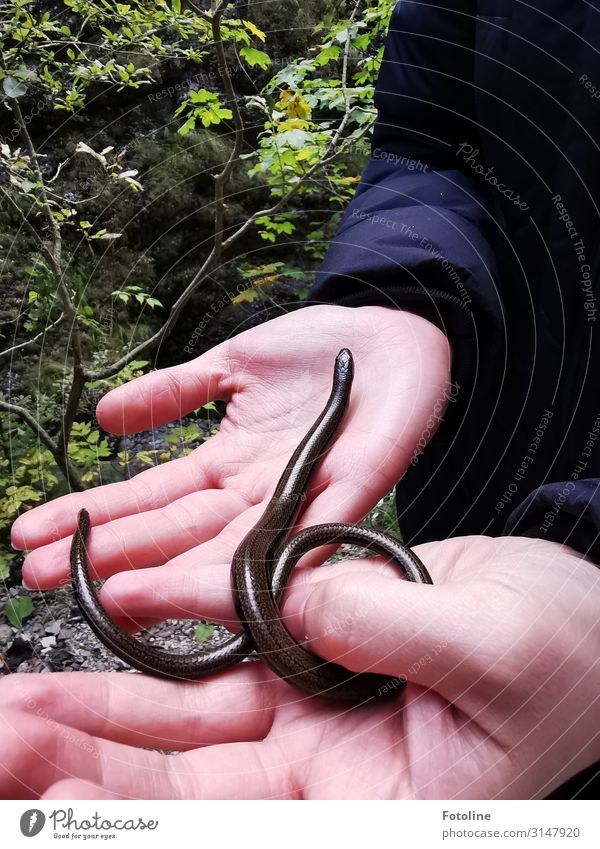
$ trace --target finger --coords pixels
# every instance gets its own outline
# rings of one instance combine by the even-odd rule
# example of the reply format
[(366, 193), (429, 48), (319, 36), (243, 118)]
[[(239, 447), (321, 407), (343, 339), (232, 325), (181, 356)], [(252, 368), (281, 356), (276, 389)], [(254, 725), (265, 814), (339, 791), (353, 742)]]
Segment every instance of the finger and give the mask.
[(218, 554), (210, 562), (206, 562), (206, 555), (200, 556), (199, 552), (211, 546), (207, 543), (172, 560), (166, 568), (144, 569), (134, 572), (121, 572), (111, 578), (104, 584), (100, 593), (101, 602), (108, 615), (121, 627), (130, 632), (137, 631), (143, 623), (145, 627), (169, 619), (201, 619), (222, 624), (234, 631), (239, 629), (239, 621), (236, 614), (231, 591), (231, 561)]
[(33, 549), (61, 539), (73, 533), (76, 526), (79, 511), (84, 508), (89, 512), (93, 527), (121, 517), (157, 509), (190, 493), (219, 486), (219, 480), (213, 463), (222, 450), (218, 436), (209, 440), (189, 456), (173, 460), (140, 473), (132, 479), (95, 488), (84, 492), (65, 495), (24, 513), (14, 523), (11, 530), (13, 547), (20, 549)]
[(279, 747), (261, 743), (239, 743), (213, 746), (175, 758), (96, 737), (58, 722), (50, 728), (45, 719), (4, 710), (3, 717), (10, 736), (1, 742), (0, 773), (0, 790), (3, 798), (37, 798), (59, 782), (72, 779), (102, 786), (108, 793), (129, 798), (277, 798), (292, 796), (294, 790), (290, 769)]
[(50, 676), (8, 675), (0, 686), (2, 710), (44, 722), (49, 734), (60, 723), (91, 736), (125, 744), (182, 751), (208, 745), (262, 739), (270, 730), (282, 683), (262, 663), (248, 661), (225, 673), (194, 682), (171, 682), (145, 675), (116, 673), (57, 673)]
[[(247, 506), (247, 502), (232, 489), (212, 489), (188, 494), (158, 509), (123, 517), (92, 528), (87, 545), (91, 573), (94, 578), (103, 578), (121, 571), (160, 565), (214, 536)], [(30, 589), (48, 589), (70, 581), (69, 559), (72, 538), (68, 537), (36, 549), (29, 554), (23, 563), (23, 580)]]
[[(256, 523), (265, 509), (266, 502), (251, 507), (232, 520), (217, 536), (171, 559), (165, 568), (153, 568), (119, 572), (108, 579), (102, 588), (100, 596), (106, 612), (124, 629), (131, 632), (138, 630), (142, 623), (145, 627), (169, 618), (205, 619), (222, 624), (235, 631), (240, 627), (232, 598), (230, 576), (232, 558), (243, 537)], [(324, 559), (324, 550), (307, 554), (297, 569), (298, 573)]]
[[(255, 525), (265, 507), (264, 503), (250, 508), (238, 516), (214, 538), (172, 559), (167, 568), (138, 570), (134, 572), (120, 572), (107, 580), (101, 591), (101, 599), (106, 612), (126, 631), (137, 631), (143, 622), (145, 627), (170, 618), (204, 619), (222, 624), (235, 631), (239, 626), (231, 592), (230, 574), (233, 555), (247, 531)], [(327, 571), (311, 568), (324, 560), (328, 549), (324, 547), (305, 555), (292, 574), (291, 583), (304, 580), (319, 581)], [(343, 571), (348, 578), (355, 568), (364, 573), (364, 562), (353, 568), (351, 560)], [(383, 574), (396, 575), (394, 568), (381, 563), (377, 567)]]
[[(465, 623), (464, 606), (450, 584), (421, 585), (398, 579), (388, 570), (374, 569), (370, 561), (353, 561), (353, 571), (348, 573), (346, 562), (318, 569), (319, 581), (310, 578), (292, 583), (283, 606), (283, 614), (288, 627), (297, 640), (306, 642), (311, 651), (323, 658), (340, 664), (355, 672), (377, 672), (388, 675), (403, 676), (420, 685), (436, 689), (450, 701), (463, 691), (477, 670), (472, 658), (472, 648), (480, 636), (472, 627), (476, 622)], [(490, 658), (481, 657), (482, 665)]]
[(54, 784), (45, 792), (39, 798), (43, 800), (67, 800), (71, 799), (76, 800), (115, 800), (124, 798), (123, 796), (109, 791), (97, 784), (76, 779), (65, 779)]
[(2, 714), (3, 724), (7, 732), (0, 742), (0, 796), (5, 799), (39, 798), (49, 788), (60, 782), (74, 779), (104, 786), (107, 781), (111, 791), (120, 795), (138, 795), (128, 793), (133, 786), (137, 792), (145, 782), (155, 787), (165, 775), (167, 765), (163, 755), (97, 738), (59, 722), (49, 724), (46, 720), (30, 715), (3, 710)]
[(199, 618), (221, 623), (237, 631), (239, 624), (232, 599), (230, 574), (233, 555), (245, 533), (257, 522), (264, 505), (256, 505), (237, 516), (216, 537), (173, 558), (162, 568), (139, 569), (135, 572), (119, 572), (107, 580), (100, 593), (101, 601), (108, 615), (127, 631), (137, 631), (142, 621), (145, 626), (169, 618)]
[(228, 398), (230, 389), (227, 385), (229, 374), (227, 352), (229, 342), (224, 342), (197, 358), (184, 364), (151, 372), (127, 383), (111, 391), (101, 399), (97, 407), (98, 420), (104, 429), (116, 434), (128, 434), (155, 428), (186, 415), (210, 401)]

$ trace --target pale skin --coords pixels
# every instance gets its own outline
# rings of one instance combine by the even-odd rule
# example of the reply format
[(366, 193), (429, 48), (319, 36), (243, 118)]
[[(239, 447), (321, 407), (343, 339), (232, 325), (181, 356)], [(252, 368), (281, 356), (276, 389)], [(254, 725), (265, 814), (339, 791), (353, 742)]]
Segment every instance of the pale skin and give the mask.
[[(255, 661), (199, 683), (168, 682), (137, 674), (11, 675), (2, 682), (0, 713), (9, 730), (0, 740), (0, 796), (7, 798), (539, 798), (600, 757), (598, 733), (600, 571), (574, 550), (543, 540), (473, 537), (428, 544), (415, 549), (431, 571), (434, 587), (407, 584), (380, 561), (354, 561), (312, 570), (310, 556), (296, 571), (282, 611), (291, 632), (324, 658), (341, 662), (353, 671), (368, 670), (410, 677), (406, 693), (354, 711), (299, 694)], [(32, 549), (23, 571), (29, 586), (52, 587), (66, 579), (70, 537), (79, 507), (88, 508), (95, 526), (89, 550), (96, 573), (110, 578), (101, 595), (107, 610), (127, 628), (169, 617), (200, 617), (235, 623), (228, 574), (232, 551), (257, 518), (291, 452), (319, 412), (329, 391), (332, 361), (340, 347), (351, 347), (357, 364), (353, 399), (341, 434), (316, 475), (302, 523), (358, 520), (402, 476), (437, 401), (447, 395), (450, 359), (446, 337), (425, 320), (392, 309), (314, 307), (251, 330), (189, 364), (147, 376), (107, 395), (97, 410), (102, 426), (116, 433), (133, 432), (169, 421), (216, 397), (228, 400), (227, 415), (220, 434), (188, 457), (151, 470), (130, 481), (63, 498), (23, 515), (13, 527), (14, 544)], [(183, 751), (176, 758), (143, 747)]]

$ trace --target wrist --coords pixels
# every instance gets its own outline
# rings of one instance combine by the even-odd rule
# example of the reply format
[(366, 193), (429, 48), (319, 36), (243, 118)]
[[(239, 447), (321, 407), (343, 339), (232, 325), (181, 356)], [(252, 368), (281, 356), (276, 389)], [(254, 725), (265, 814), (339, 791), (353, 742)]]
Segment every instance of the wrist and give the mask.
[(390, 344), (397, 344), (401, 342), (409, 345), (412, 341), (413, 347), (431, 358), (431, 365), (435, 366), (437, 371), (449, 377), (452, 361), (452, 353), (449, 339), (437, 325), (421, 315), (397, 308), (384, 306), (362, 306), (351, 309), (367, 324), (372, 332), (376, 332), (378, 340), (384, 341), (388, 337)]

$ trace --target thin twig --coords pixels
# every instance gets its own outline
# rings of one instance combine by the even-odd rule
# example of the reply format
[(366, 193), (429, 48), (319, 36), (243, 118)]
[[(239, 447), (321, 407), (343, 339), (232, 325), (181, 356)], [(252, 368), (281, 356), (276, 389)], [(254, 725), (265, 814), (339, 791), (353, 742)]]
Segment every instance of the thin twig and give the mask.
[(53, 256), (49, 247), (40, 236), (38, 232), (29, 221), (24, 212), (19, 206), (12, 196), (2, 187), (0, 187), (4, 196), (11, 204), (18, 213), (23, 223), (38, 244), (38, 246), (50, 263), (53, 263)]
[(48, 433), (25, 408), (17, 405), (0, 400), (0, 410), (15, 415), (23, 421), (37, 436), (40, 442), (44, 444), (51, 453), (60, 469), (73, 490), (79, 491), (83, 491), (85, 487), (81, 479), (77, 470), (72, 463), (61, 451), (57, 444)]
[(1, 352), (0, 353), (0, 357), (8, 356), (16, 351), (27, 347), (33, 344), (48, 333), (49, 331), (60, 323), (64, 317), (64, 313), (60, 313), (62, 314), (51, 324), (35, 336), (27, 340)]
[[(351, 109), (347, 91), (348, 58), (351, 39), (349, 27), (344, 53), (342, 75), (343, 79), (342, 84), (346, 92), (344, 100), (346, 107), (344, 114), (322, 157), (311, 166), (294, 186), (271, 207), (254, 212), (239, 228), (226, 239), (222, 240), (223, 230), (222, 207), (218, 213), (219, 199), (224, 202), (224, 196), (216, 195), (216, 220), (220, 234), (216, 232), (212, 248), (203, 264), (174, 304), (164, 325), (151, 337), (137, 346), (111, 365), (87, 374), (87, 378), (91, 380), (105, 379), (116, 374), (129, 363), (150, 349), (161, 343), (170, 333), (183, 309), (193, 293), (214, 267), (222, 254), (241, 238), (260, 217), (276, 215), (290, 201), (317, 170), (335, 161), (349, 145), (343, 144), (338, 148), (339, 141), (348, 122)], [(232, 105), (238, 106), (223, 52), (220, 61), (225, 63), (223, 79), (232, 101)], [(217, 5), (212, 16), (202, 12), (203, 16), (212, 21), (215, 15), (222, 16), (229, 0), (222, 0)], [(243, 143), (243, 136), (236, 128), (235, 133), (234, 151)], [(235, 157), (230, 155), (224, 170), (228, 177), (235, 161)], [(360, 0), (357, 0), (349, 20), (350, 26), (354, 20)], [(366, 127), (351, 142), (356, 142), (370, 127)], [(236, 110), (232, 108), (235, 123)]]
[(72, 427), (85, 384), (85, 373), (83, 363), (83, 353), (78, 313), (62, 273), (62, 236), (58, 222), (52, 214), (52, 208), (46, 189), (45, 183), (33, 141), (28, 130), (17, 100), (15, 99), (12, 107), (22, 136), (25, 142), (30, 158), (30, 162), (38, 182), (41, 201), (50, 225), (52, 236), (52, 244), (48, 254), (56, 282), (58, 293), (62, 302), (64, 314), (70, 326), (70, 347), (73, 360), (73, 375), (61, 428), (57, 441), (58, 450), (63, 460), (62, 468), (69, 469), (68, 454), (68, 444)]
[(30, 161), (37, 178), (42, 203), (53, 237), (53, 243), (54, 261), (59, 267), (61, 260), (61, 245), (62, 243), (59, 224), (52, 214), (52, 210), (46, 190), (44, 181), (38, 157), (17, 99), (14, 98), (11, 107), (15, 115), (20, 132), (28, 150)]
[(216, 52), (218, 65), (226, 96), (226, 103), (230, 103), (233, 115), (234, 131), (234, 145), (222, 171), (215, 178), (215, 223), (214, 246), (216, 256), (220, 253), (223, 237), (223, 229), (225, 208), (224, 197), (224, 186), (241, 154), (243, 148), (244, 134), (244, 125), (227, 63), (221, 29), (222, 18), (228, 4), (227, 0), (222, 0), (214, 13), (211, 23), (214, 45)]

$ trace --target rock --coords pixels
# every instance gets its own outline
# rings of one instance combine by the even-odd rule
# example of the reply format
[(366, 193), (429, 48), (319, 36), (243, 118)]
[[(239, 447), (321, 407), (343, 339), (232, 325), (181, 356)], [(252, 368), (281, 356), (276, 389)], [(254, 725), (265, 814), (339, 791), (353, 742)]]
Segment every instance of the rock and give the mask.
[(0, 645), (8, 646), (12, 642), (13, 636), (13, 629), (9, 625), (1, 624), (0, 627)]
[(71, 667), (73, 664), (73, 654), (66, 649), (58, 648), (50, 652), (44, 660), (51, 671), (60, 671), (67, 667)]
[(58, 619), (50, 622), (45, 625), (45, 633), (56, 636), (60, 634), (62, 625), (62, 620)]
[(48, 636), (40, 639), (41, 646), (45, 649), (49, 649), (55, 646), (57, 641), (55, 636)]
[(24, 665), (25, 672), (28, 667), (26, 661), (32, 658), (33, 652), (32, 645), (21, 637), (17, 636), (13, 640), (12, 644), (6, 653), (5, 662), (11, 672), (18, 671), (20, 666)]

